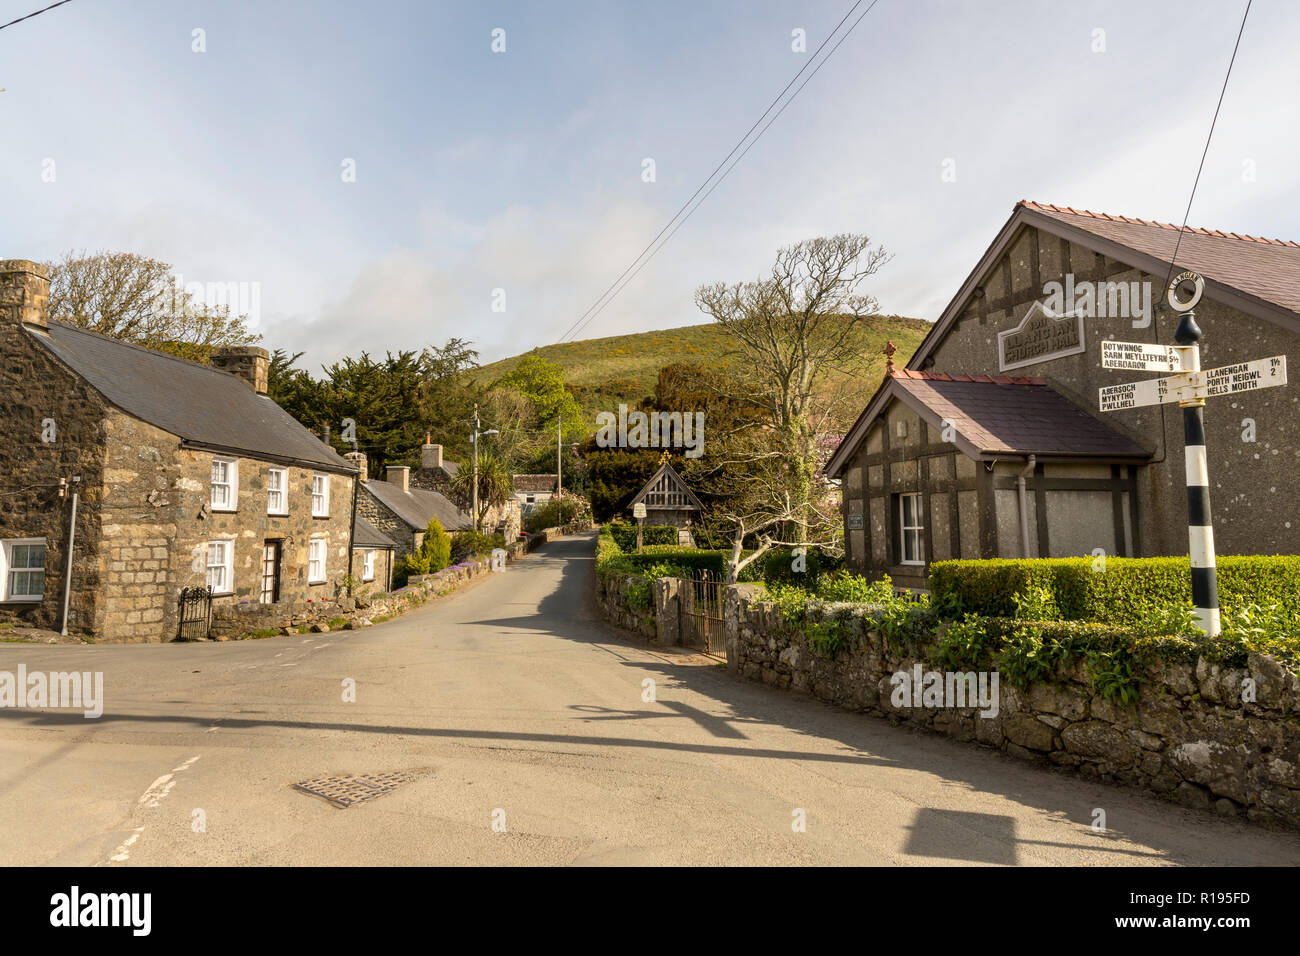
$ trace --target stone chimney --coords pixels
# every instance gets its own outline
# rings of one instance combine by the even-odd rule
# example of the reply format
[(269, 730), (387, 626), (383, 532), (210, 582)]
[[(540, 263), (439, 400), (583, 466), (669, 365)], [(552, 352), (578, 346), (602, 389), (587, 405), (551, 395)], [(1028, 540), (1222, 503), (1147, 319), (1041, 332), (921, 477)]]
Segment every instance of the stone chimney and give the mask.
[(358, 469), (359, 473), (358, 479), (362, 482), (366, 482), (368, 477), (367, 473), (368, 467), (366, 454), (358, 451), (346, 452), (343, 457), (354, 465)]
[(426, 442), (421, 449), (421, 467), (425, 470), (432, 470), (441, 469), (443, 464), (443, 446), (440, 444), (430, 444), (426, 435)]
[(404, 492), (409, 491), (409, 480), (410, 468), (407, 466), (393, 466), (391, 465), (386, 467), (386, 480), (390, 483), (397, 485)]
[(269, 366), (269, 354), (267, 350), (256, 346), (222, 346), (216, 348), (209, 358), (209, 363), (213, 368), (230, 373), (241, 379), (259, 395), (267, 395)]
[(25, 324), (43, 328), (47, 327), (48, 312), (49, 278), (44, 267), (32, 261), (16, 259), (12, 260), (0, 260), (0, 321), (17, 325)]

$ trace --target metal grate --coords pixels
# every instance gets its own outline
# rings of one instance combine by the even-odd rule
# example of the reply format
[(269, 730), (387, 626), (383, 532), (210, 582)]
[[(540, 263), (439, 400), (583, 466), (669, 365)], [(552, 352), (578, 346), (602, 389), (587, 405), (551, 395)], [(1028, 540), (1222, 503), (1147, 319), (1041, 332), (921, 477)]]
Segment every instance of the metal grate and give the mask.
[(203, 640), (208, 638), (211, 624), (212, 591), (206, 587), (182, 588), (179, 599), (179, 624), (178, 639), (183, 641), (190, 640)]
[(418, 769), (374, 774), (344, 775), (312, 779), (292, 784), (293, 789), (322, 798), (337, 808), (342, 809), (371, 800), (391, 792), (402, 785), (417, 780), (433, 771), (425, 769)]

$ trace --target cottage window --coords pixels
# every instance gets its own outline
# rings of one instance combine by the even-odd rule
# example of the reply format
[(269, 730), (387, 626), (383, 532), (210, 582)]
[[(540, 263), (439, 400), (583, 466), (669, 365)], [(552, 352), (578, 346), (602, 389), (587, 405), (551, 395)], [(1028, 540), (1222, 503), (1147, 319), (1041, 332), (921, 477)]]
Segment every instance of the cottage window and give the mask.
[(234, 460), (214, 458), (212, 462), (210, 505), (213, 510), (232, 511), (236, 509), (237, 497), (238, 463)]
[(6, 601), (25, 601), (38, 602), (42, 600), (44, 588), (46, 546), (43, 538), (7, 540), (3, 542), (2, 560), (5, 568), (0, 598)]
[(317, 473), (313, 475), (312, 484), (312, 516), (317, 517), (328, 517), (329, 511), (329, 475)]
[(207, 552), (206, 586), (215, 594), (228, 594), (233, 592), (233, 541), (208, 541)]
[(363, 561), (362, 579), (367, 582), (373, 581), (375, 572), (374, 573), (375, 554), (375, 550), (368, 550), (364, 552)]
[(900, 564), (921, 565), (925, 563), (922, 518), (922, 495), (918, 493), (898, 495), (899, 507), (900, 553)]
[(267, 514), (272, 515), (284, 515), (288, 513), (287, 500), (288, 470), (283, 468), (270, 468), (268, 472), (268, 497)]
[(326, 556), (327, 544), (325, 538), (311, 538), (309, 543), (308, 583), (323, 583), (326, 579)]

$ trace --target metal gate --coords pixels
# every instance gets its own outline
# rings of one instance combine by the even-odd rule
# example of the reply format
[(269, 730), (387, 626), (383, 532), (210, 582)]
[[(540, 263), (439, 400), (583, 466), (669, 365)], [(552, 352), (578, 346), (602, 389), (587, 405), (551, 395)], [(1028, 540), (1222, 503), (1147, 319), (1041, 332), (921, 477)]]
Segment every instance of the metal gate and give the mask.
[(206, 587), (183, 588), (179, 600), (180, 607), (178, 640), (203, 640), (209, 636), (211, 616), (212, 592)]
[(723, 657), (726, 653), (724, 629), (724, 602), (725, 590), (723, 577), (718, 573), (702, 569), (692, 571), (688, 577), (680, 579), (681, 618), (683, 631), (682, 638), (684, 644), (702, 645), (707, 654)]

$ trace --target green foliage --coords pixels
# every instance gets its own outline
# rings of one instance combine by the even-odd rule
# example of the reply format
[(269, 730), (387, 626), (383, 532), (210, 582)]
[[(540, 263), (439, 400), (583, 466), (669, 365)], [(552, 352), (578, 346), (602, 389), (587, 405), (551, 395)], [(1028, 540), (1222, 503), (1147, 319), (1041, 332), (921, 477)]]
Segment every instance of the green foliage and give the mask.
[(876, 581), (869, 581), (860, 575), (841, 569), (823, 579), (817, 591), (817, 596), (823, 600), (872, 604), (883, 603), (893, 599), (893, 587), (891, 578), (886, 575)]
[(838, 569), (842, 564), (842, 559), (827, 554), (816, 548), (806, 548), (798, 564), (804, 570), (796, 570), (796, 559), (793, 548), (775, 546), (762, 560), (762, 576), (766, 583), (777, 582), (802, 586), (813, 591), (817, 590), (824, 575)]
[[(1136, 627), (1155, 615), (1168, 614), (1171, 607), (1183, 607), (1190, 599), (1190, 570), (1187, 558), (1109, 558), (1095, 571), (1092, 558), (959, 561), (934, 562), (930, 567), (930, 586), (937, 602), (958, 602), (967, 610), (990, 616), (1009, 617), (1045, 610), (1064, 620), (1100, 621)], [(1277, 605), (1289, 616), (1300, 612), (1300, 556), (1221, 556), (1216, 563), (1221, 605), (1226, 608)]]
[(959, 620), (953, 620), (940, 625), (937, 630), (936, 640), (929, 649), (928, 660), (935, 667), (949, 671), (979, 670), (989, 659), (992, 640), (986, 629), (984, 619), (971, 613)]
[(505, 547), (504, 535), (500, 533), (488, 534), (483, 532), (465, 531), (454, 535), (451, 540), (449, 559), (449, 564), (457, 564), (476, 556), (489, 556), (493, 549)]
[[(635, 550), (636, 540), (636, 523), (619, 519), (615, 519), (605, 524), (622, 550), (629, 552)], [(643, 545), (665, 545), (676, 546), (678, 541), (678, 528), (671, 526), (647, 525), (643, 529)]]
[(632, 611), (640, 613), (649, 609), (652, 599), (652, 579), (648, 577), (637, 577), (629, 581), (625, 587), (624, 594), (627, 605)]
[(562, 422), (564, 429), (572, 435), (585, 434), (586, 428), (582, 410), (575, 398), (565, 387), (565, 368), (558, 363), (547, 360), (535, 351), (526, 355), (506, 374), (495, 383), (496, 387), (511, 389), (523, 395), (532, 405), (540, 428), (554, 433), (557, 420)]
[(394, 568), (394, 586), (399, 588), (405, 586), (410, 576), (435, 573), (450, 565), (451, 539), (435, 517), (429, 521), (420, 548), (398, 561)]
[[(513, 495), (513, 478), (504, 460), (493, 452), (480, 450), (478, 457), (477, 476), (477, 495), (478, 517), (480, 524), (489, 510), (505, 503)], [(449, 496), (461, 509), (470, 510), (474, 504), (475, 480), (475, 470), (472, 461), (460, 467), (448, 486)]]
[(606, 522), (627, 514), (631, 500), (660, 467), (658, 450), (643, 449), (599, 448), (593, 436), (581, 447), (582, 455), (587, 464), (587, 487), (595, 521)]
[(563, 491), (559, 494), (551, 496), (540, 508), (527, 517), (525, 531), (536, 532), (551, 527), (560, 527), (583, 518), (591, 518), (591, 505), (587, 499)]

